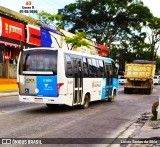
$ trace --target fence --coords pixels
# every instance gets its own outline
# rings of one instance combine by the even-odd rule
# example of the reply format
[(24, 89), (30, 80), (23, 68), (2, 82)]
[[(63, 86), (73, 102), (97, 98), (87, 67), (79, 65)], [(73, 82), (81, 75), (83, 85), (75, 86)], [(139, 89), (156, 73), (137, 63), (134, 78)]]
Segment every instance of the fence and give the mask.
[(17, 65), (15, 64), (8, 64), (0, 63), (0, 78), (15, 79), (17, 78)]

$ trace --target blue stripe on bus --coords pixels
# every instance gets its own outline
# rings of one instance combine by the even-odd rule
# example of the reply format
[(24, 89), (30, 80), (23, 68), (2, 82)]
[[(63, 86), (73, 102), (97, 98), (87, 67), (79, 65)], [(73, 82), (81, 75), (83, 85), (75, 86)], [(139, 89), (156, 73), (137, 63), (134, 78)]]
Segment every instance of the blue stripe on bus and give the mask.
[[(103, 78), (102, 81), (103, 85), (102, 88), (101, 99), (105, 99), (106, 97), (106, 90), (109, 89), (113, 89), (114, 86), (117, 90), (119, 86), (118, 82), (119, 81), (115, 78), (114, 77), (111, 85), (106, 85), (106, 78)], [(118, 93), (117, 91), (116, 96)]]
[(103, 82), (102, 87), (101, 99), (105, 99), (106, 95), (106, 78), (102, 78), (102, 84)]
[(57, 84), (57, 76), (37, 76), (36, 79), (37, 83), (36, 83), (37, 85), (36, 86), (38, 89), (39, 90), (37, 94), (39, 96), (53, 97), (57, 97), (58, 93)]

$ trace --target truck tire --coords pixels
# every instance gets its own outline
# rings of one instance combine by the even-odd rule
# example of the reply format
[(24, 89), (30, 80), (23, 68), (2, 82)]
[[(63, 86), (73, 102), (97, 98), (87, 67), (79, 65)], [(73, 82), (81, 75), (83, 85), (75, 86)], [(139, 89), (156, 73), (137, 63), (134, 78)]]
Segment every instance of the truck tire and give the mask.
[(127, 94), (128, 93), (128, 89), (126, 88), (124, 88), (124, 93)]
[(124, 88), (124, 93), (127, 94), (132, 94), (132, 89), (128, 88)]
[(153, 90), (153, 88), (150, 88), (146, 90), (147, 94), (150, 94), (148, 95), (152, 94)]
[(153, 116), (157, 119), (157, 114), (158, 114), (157, 110), (159, 105), (159, 101), (155, 102), (152, 106), (152, 112)]

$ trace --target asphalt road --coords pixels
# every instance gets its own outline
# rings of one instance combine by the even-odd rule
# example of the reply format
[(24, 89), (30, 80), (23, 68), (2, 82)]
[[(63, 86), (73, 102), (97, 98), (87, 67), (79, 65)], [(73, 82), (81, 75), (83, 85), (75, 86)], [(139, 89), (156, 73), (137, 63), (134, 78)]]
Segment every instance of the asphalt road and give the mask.
[[(130, 125), (140, 117), (140, 115), (146, 112), (150, 112), (153, 103), (158, 100), (160, 86), (154, 86), (154, 89), (152, 95), (136, 94), (123, 94), (123, 86), (120, 86), (119, 91), (119, 95), (116, 97), (115, 102), (104, 102), (106, 101), (92, 102), (88, 109), (80, 109), (79, 107), (75, 107), (61, 106), (58, 108), (49, 109), (43, 104), (23, 103), (18, 101), (18, 96), (0, 98), (0, 138), (115, 138)], [(83, 146), (96, 146), (92, 144), (92, 145), (81, 145)], [(75, 146), (75, 145), (64, 145), (67, 146)], [(98, 146), (103, 146), (101, 145), (95, 145)]]

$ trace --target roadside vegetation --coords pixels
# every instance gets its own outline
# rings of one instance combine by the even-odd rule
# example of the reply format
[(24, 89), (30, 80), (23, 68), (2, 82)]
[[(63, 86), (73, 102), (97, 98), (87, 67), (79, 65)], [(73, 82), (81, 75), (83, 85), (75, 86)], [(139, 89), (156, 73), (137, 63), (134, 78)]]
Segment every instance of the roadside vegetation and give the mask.
[[(67, 5), (56, 14), (51, 14), (43, 11), (38, 14), (39, 19), (47, 23), (53, 23), (59, 28), (65, 29), (73, 33), (81, 32), (85, 32), (86, 39), (93, 40), (98, 44), (102, 44), (108, 47), (110, 52), (109, 56), (118, 60), (120, 67), (124, 68), (125, 62), (131, 62), (136, 59), (151, 60), (155, 60), (157, 64), (157, 71), (160, 71), (160, 58), (158, 54), (157, 56), (158, 49), (160, 45), (160, 18), (155, 17), (150, 11), (148, 7), (144, 6), (140, 0), (92, 0), (90, 1), (85, 1), (74, 3)], [(84, 46), (86, 44), (83, 42)]]

